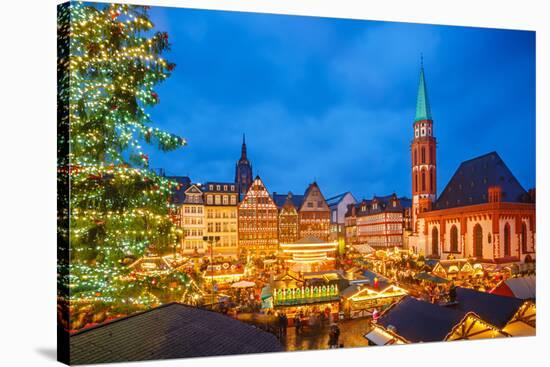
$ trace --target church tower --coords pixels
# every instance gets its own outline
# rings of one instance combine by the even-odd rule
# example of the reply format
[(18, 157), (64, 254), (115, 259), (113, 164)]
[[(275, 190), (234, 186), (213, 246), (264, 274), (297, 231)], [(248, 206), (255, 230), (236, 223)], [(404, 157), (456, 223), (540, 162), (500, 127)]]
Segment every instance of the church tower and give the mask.
[(428, 98), (427, 89), (424, 72), (423, 62), (421, 62), (420, 74), (415, 119), (413, 125), (414, 135), (411, 144), (412, 180), (412, 222), (413, 230), (417, 233), (417, 218), (419, 213), (430, 210), (436, 198), (437, 189), (436, 184), (436, 139), (434, 135), (433, 123), (430, 106)]
[(241, 199), (246, 194), (253, 181), (252, 174), (252, 167), (250, 163), (247, 158), (247, 150), (244, 133), (241, 151), (241, 156), (239, 160), (236, 165), (235, 180)]

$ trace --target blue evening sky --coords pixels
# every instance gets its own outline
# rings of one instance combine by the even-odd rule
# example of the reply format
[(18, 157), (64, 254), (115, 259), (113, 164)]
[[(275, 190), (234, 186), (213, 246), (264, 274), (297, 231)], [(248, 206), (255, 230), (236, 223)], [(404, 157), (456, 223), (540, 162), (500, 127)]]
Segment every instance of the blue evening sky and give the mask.
[(163, 167), (169, 175), (189, 175), (194, 182), (232, 181), (244, 132), (254, 175), (260, 174), (270, 191), (303, 193), (309, 183), (316, 179), (326, 197), (350, 190), (358, 198), (394, 193), (411, 196), (410, 159), (409, 146), (412, 135), (421, 53), (423, 53), (427, 84), (438, 145), (438, 191), (443, 189), (461, 161), (496, 150), (526, 189), (535, 186), (535, 32), (290, 16), (155, 7), (149, 12), (157, 30), (168, 32), (172, 48), (165, 58), (177, 64), (172, 76), (157, 88), (161, 103), (150, 110), (155, 125), (186, 138), (189, 146), (174, 152), (163, 153), (148, 149), (151, 167)]

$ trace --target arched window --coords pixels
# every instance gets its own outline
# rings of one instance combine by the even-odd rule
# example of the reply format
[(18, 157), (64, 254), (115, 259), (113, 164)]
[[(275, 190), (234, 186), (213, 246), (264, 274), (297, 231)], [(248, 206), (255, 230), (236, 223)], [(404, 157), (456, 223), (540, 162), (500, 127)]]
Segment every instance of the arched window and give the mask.
[(438, 255), (439, 253), (439, 237), (438, 228), (434, 226), (432, 230), (432, 254), (434, 255)]
[(423, 169), (421, 176), (421, 190), (422, 192), (426, 191), (426, 173)]
[(429, 178), (430, 188), (430, 192), (433, 192), (434, 188), (433, 187), (433, 170), (430, 170)]
[(435, 162), (434, 156), (435, 156), (434, 148), (435, 147), (431, 146), (430, 151), (430, 164), (434, 164)]
[(416, 171), (415, 176), (415, 184), (414, 191), (417, 192), (418, 190), (418, 174)]
[(421, 152), (421, 162), (422, 164), (426, 163), (426, 154), (425, 147), (422, 147)]
[(415, 147), (414, 151), (414, 155), (413, 164), (416, 165), (417, 165), (417, 150)]
[(474, 240), (474, 256), (477, 257), (482, 258), (483, 256), (483, 234), (481, 226), (482, 225), (476, 224), (474, 228), (473, 234)]
[(527, 246), (527, 227), (525, 222), (522, 222), (521, 231), (521, 239), (522, 253), (526, 253), (528, 251)]
[(450, 234), (450, 248), (451, 252), (458, 252), (458, 231), (456, 225), (454, 225), (451, 227)]
[(507, 223), (506, 222), (504, 229), (504, 256), (510, 256), (511, 252), (510, 235), (510, 225)]

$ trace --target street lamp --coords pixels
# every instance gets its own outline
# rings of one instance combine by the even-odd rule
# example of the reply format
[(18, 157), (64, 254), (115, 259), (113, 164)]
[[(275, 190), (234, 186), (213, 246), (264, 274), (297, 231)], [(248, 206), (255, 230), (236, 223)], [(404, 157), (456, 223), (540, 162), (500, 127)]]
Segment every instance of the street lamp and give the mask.
[(215, 295), (216, 292), (214, 286), (214, 275), (213, 258), (214, 244), (215, 244), (220, 241), (220, 236), (203, 236), (203, 241), (207, 242), (209, 245), (210, 258), (211, 274), (211, 281), (213, 290)]

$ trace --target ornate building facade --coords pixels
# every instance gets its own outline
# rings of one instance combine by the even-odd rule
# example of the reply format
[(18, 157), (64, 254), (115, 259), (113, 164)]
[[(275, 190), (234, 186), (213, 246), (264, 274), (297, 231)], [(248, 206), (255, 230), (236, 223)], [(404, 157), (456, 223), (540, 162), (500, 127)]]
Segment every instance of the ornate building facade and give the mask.
[(534, 189), (526, 191), (521, 185), (497, 153), (493, 152), (462, 162), (445, 188), (436, 200), (436, 165), (435, 140), (430, 107), (428, 100), (423, 66), (420, 75), (420, 80), (415, 121), (413, 125), (414, 136), (411, 146), (413, 200), (412, 205), (412, 218), (413, 235), (409, 236), (409, 248), (430, 258), (446, 259), (450, 258), (470, 259), (487, 264), (503, 264), (535, 261), (536, 237), (536, 197)]
[(273, 255), (277, 253), (278, 249), (278, 209), (260, 177), (256, 176), (241, 202), (238, 204), (238, 234), (240, 251), (246, 255), (263, 256)]
[(403, 247), (403, 240), (406, 221), (405, 216), (410, 207), (410, 199), (402, 198), (398, 198), (395, 193), (390, 195), (381, 197), (375, 197), (371, 200), (363, 200), (356, 204), (349, 205), (346, 215), (346, 228), (347, 242), (350, 244), (366, 244), (376, 249)]
[(240, 199), (246, 194), (253, 181), (252, 176), (252, 166), (247, 157), (247, 150), (244, 133), (241, 151), (241, 156), (236, 165), (235, 176), (235, 182), (237, 186)]
[(205, 233), (205, 214), (203, 197), (203, 193), (199, 184), (193, 184), (185, 190), (185, 197), (180, 208), (181, 216), (181, 227), (183, 231), (182, 242), (182, 253), (185, 255), (200, 254), (204, 254), (206, 249), (204, 244), (203, 237)]
[(435, 209), (418, 214), (418, 234), (415, 249), (432, 258), (474, 258), (477, 262), (502, 264), (509, 263), (527, 262), (535, 260), (536, 239), (535, 190), (525, 191), (497, 153), (493, 152), (462, 163), (459, 167), (434, 205)]
[(324, 241), (328, 241), (330, 233), (330, 209), (319, 187), (316, 182), (309, 185), (304, 195), (303, 200), (299, 209), (299, 238), (310, 237), (314, 237)]
[(279, 210), (279, 216), (278, 233), (279, 243), (295, 243), (299, 238), (299, 218), (298, 209), (304, 197), (294, 195), (290, 192), (286, 195), (279, 195), (275, 193), (273, 194), (273, 198)]
[[(238, 222), (237, 213), (238, 195), (236, 183), (209, 182), (203, 186), (204, 195), (205, 217), (205, 233), (208, 256), (215, 258), (222, 258), (226, 259), (237, 258), (238, 254)], [(219, 237), (219, 241), (210, 241), (211, 237)]]

